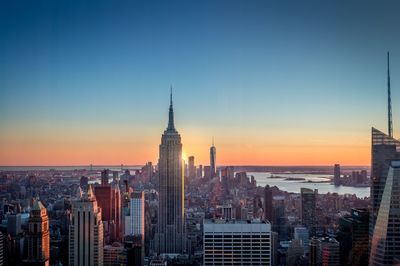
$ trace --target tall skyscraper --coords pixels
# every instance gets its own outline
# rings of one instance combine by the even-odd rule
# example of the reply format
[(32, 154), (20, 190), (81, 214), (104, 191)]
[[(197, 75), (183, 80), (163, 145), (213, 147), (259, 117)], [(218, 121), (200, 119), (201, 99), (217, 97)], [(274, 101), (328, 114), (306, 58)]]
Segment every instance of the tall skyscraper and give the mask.
[(272, 188), (268, 185), (266, 185), (264, 189), (264, 211), (265, 219), (271, 222), (273, 222), (273, 205)]
[(78, 266), (82, 265), (89, 266), (103, 266), (103, 224), (101, 218), (101, 209), (98, 207), (97, 202), (91, 187), (90, 185), (86, 194), (79, 188), (78, 189), (78, 199), (72, 203), (72, 219), (69, 230), (69, 266)]
[(210, 172), (211, 178), (217, 177), (216, 176), (216, 149), (214, 145), (214, 137), (212, 141), (212, 146), (210, 148)]
[(172, 91), (171, 89), (168, 127), (164, 132), (161, 139), (161, 143), (159, 147), (159, 160), (158, 164), (159, 176), (159, 184), (158, 189), (159, 195), (158, 218), (158, 228), (155, 238), (155, 246), (158, 253), (182, 253), (185, 247), (184, 228), (184, 184), (182, 162), (182, 150), (181, 137), (175, 128), (174, 123), (174, 118), (172, 98)]
[(366, 209), (358, 209), (352, 208), (350, 216), (346, 216), (339, 219), (339, 231), (337, 234), (337, 239), (340, 243), (340, 261), (341, 265), (368, 265), (368, 238), (369, 216), (369, 211)]
[(32, 207), (28, 223), (28, 231), (27, 235), (28, 247), (28, 253), (26, 262), (25, 260), (25, 265), (48, 266), (49, 264), (50, 250), (49, 252), (50, 245), (49, 226), (49, 222), (46, 208), (43, 205), (39, 200), (36, 200)]
[(269, 222), (257, 220), (248, 221), (246, 220), (221, 220), (204, 220), (203, 245), (203, 266), (214, 265), (271, 265), (271, 226)]
[(196, 177), (196, 173), (195, 160), (194, 156), (189, 156), (188, 159), (188, 165), (189, 177), (190, 179), (194, 179)]
[(316, 223), (316, 202), (317, 190), (314, 190), (306, 188), (301, 188), (301, 218), (302, 224), (308, 228), (311, 236), (314, 236), (316, 228), (315, 229)]
[(335, 164), (334, 167), (334, 176), (333, 181), (335, 186), (337, 186), (341, 185), (341, 181), (340, 177), (341, 173), (340, 168), (340, 164)]
[(371, 244), (372, 237), (375, 226), (375, 222), (377, 218), (378, 212), (380, 205), (382, 196), (386, 183), (386, 179), (388, 175), (390, 165), (393, 160), (400, 160), (400, 142), (393, 138), (374, 128), (372, 128), (372, 150), (371, 155), (372, 159), (371, 172), (371, 203), (370, 222), (369, 226), (370, 242), (370, 246)]
[(393, 161), (389, 169), (381, 199), (372, 238), (370, 252), (369, 265), (394, 265), (394, 258), (400, 258), (400, 230), (399, 232), (400, 224), (400, 161)]

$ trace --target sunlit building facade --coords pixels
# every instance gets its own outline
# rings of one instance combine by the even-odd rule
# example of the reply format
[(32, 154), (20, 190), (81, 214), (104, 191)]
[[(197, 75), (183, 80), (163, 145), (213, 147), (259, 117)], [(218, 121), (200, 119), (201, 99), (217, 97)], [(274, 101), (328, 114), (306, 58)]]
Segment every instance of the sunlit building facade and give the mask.
[(33, 205), (30, 214), (28, 225), (27, 242), (28, 240), (28, 253), (27, 260), (25, 261), (25, 265), (40, 265), (45, 266), (49, 265), (50, 249), (50, 245), (49, 222), (46, 208), (43, 205), (39, 200), (36, 200)]
[(72, 220), (69, 229), (69, 266), (75, 266), (81, 265), (90, 266), (103, 266), (103, 224), (101, 218), (101, 210), (97, 203), (96, 199), (92, 190), (91, 186), (89, 186), (87, 193), (83, 193), (79, 187), (78, 196), (78, 200), (74, 201), (72, 207)]

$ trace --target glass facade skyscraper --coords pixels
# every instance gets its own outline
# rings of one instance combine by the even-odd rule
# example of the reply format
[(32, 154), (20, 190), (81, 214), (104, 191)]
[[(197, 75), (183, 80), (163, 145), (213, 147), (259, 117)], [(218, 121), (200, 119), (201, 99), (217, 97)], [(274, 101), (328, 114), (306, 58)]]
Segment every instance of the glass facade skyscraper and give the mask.
[(371, 167), (371, 188), (370, 192), (371, 198), (371, 203), (370, 222), (369, 226), (370, 242), (370, 246), (377, 216), (384, 188), (386, 184), (386, 179), (388, 175), (389, 168), (393, 160), (400, 160), (400, 142), (384, 133), (372, 127), (372, 145), (371, 158), (372, 162)]
[(380, 203), (372, 238), (371, 245), (369, 265), (377, 266), (380, 265), (394, 265), (394, 259), (400, 257), (400, 161), (393, 161), (388, 171), (388, 173), (381, 197)]

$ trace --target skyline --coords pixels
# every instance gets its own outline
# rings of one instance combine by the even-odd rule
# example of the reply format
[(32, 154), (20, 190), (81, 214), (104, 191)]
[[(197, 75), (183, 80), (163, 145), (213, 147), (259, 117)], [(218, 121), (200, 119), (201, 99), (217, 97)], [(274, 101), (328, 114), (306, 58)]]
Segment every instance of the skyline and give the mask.
[(0, 165), (117, 165), (142, 164), (148, 161), (156, 162), (160, 132), (164, 130), (168, 116), (168, 97), (170, 83), (174, 89), (175, 125), (182, 136), (183, 150), (186, 156), (194, 155), (196, 164), (208, 164), (212, 135), (218, 152), (217, 165), (348, 165), (370, 165), (371, 126), (387, 132), (386, 52), (390, 50), (394, 137), (400, 136), (400, 96), (398, 82), (400, 75), (399, 37), (392, 34), (400, 23), (395, 11), (400, 4), (393, 1), (382, 3), (354, 1), (350, 3), (321, 3), (310, 1), (298, 4), (251, 2), (186, 3), (175, 0), (169, 4), (157, 3), (127, 3), (91, 5), (87, 3), (71, 4), (63, 2), (38, 5), (26, 3), (23, 8), (14, 3), (2, 2), (0, 8), (0, 128)]

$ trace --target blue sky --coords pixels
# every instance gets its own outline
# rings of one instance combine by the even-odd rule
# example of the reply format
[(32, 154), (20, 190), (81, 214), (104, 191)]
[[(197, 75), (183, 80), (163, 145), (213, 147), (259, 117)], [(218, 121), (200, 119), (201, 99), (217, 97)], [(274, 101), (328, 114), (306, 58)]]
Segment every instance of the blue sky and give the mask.
[[(400, 129), (400, 120), (398, 80), (400, 76), (400, 38), (398, 33), (400, 2), (394, 1), (128, 1), (1, 1), (0, 6), (0, 131), (6, 132), (0, 137), (0, 142), (8, 145), (0, 156), (0, 164), (30, 163), (29, 158), (20, 159), (25, 150), (13, 151), (13, 159), (6, 158), (14, 144), (37, 142), (42, 138), (42, 145), (58, 145), (62, 142), (80, 146), (71, 139), (70, 134), (93, 136), (104, 134), (103, 140), (112, 139), (115, 132), (130, 132), (137, 142), (154, 145), (149, 153), (144, 152), (145, 160), (155, 160), (160, 134), (166, 126), (169, 86), (173, 85), (177, 127), (183, 135), (188, 153), (199, 153), (200, 160), (206, 161), (207, 146), (203, 155), (199, 150), (214, 134), (221, 148), (239, 144), (238, 149), (250, 146), (265, 149), (266, 160), (258, 162), (269, 164), (268, 142), (263, 143), (263, 139), (291, 138), (290, 134), (301, 136), (310, 135), (328, 145), (339, 145), (339, 140), (344, 137), (359, 139), (367, 146), (371, 125), (386, 130), (386, 51), (391, 51), (394, 125), (395, 135)], [(122, 160), (128, 163), (142, 162), (135, 157)], [(53, 139), (66, 134), (55, 144), (45, 138)], [(136, 149), (135, 144), (126, 140), (129, 149)], [(45, 158), (31, 163), (46, 164)], [(40, 150), (32, 148), (31, 152), (40, 156)], [(66, 155), (53, 163), (62, 163)], [(310, 164), (326, 163), (310, 160)], [(91, 160), (89, 155), (82, 163)], [(116, 162), (123, 159), (111, 158)]]

